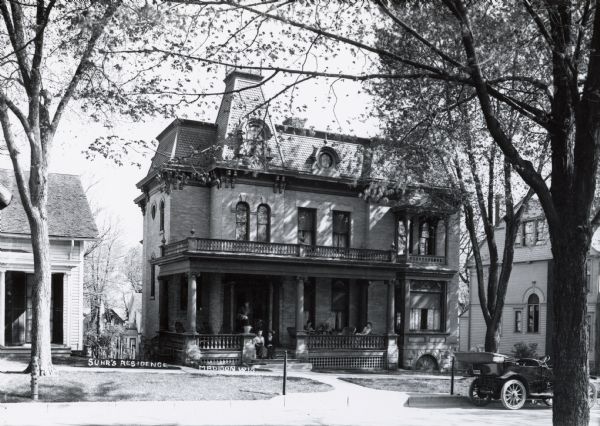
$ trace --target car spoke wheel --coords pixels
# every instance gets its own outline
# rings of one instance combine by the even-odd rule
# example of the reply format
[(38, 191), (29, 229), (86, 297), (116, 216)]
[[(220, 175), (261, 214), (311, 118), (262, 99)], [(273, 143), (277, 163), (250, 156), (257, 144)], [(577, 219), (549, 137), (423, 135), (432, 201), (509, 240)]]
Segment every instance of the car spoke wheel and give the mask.
[(491, 398), (489, 394), (480, 394), (480, 388), (481, 382), (479, 378), (476, 378), (471, 384), (469, 390), (469, 398), (472, 403), (476, 406), (485, 406), (491, 402)]
[(526, 401), (526, 389), (523, 383), (518, 380), (515, 379), (506, 381), (504, 384), (501, 391), (501, 400), (505, 408), (509, 409), (514, 410), (522, 408)]
[(589, 390), (588, 394), (589, 398), (589, 407), (592, 408), (594, 407), (597, 401), (597, 391), (598, 393), (596, 386), (592, 383), (590, 381), (589, 386)]

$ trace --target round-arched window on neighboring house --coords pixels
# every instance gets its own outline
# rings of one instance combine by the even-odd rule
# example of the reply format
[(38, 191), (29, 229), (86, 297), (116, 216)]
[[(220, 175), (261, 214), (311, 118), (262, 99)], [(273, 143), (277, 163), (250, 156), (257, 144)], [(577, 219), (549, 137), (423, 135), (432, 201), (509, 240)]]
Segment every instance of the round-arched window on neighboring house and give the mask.
[(154, 219), (155, 219), (156, 213), (156, 204), (153, 203), (150, 210), (151, 218)]
[(539, 333), (539, 299), (538, 295), (534, 293), (528, 297), (527, 306), (527, 333)]

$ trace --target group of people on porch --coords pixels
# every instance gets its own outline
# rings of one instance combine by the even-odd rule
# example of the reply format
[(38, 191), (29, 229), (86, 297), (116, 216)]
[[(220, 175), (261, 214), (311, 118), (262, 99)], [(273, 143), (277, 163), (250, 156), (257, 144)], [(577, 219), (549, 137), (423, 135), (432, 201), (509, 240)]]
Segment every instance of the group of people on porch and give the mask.
[[(266, 330), (264, 321), (260, 319), (254, 319), (252, 313), (252, 305), (248, 302), (244, 302), (237, 312), (238, 329), (246, 333), (253, 332), (257, 335), (253, 338), (252, 343), (256, 351), (256, 358), (263, 359), (267, 358), (272, 360), (275, 356), (275, 334), (273, 330)], [(331, 316), (316, 329), (310, 319), (309, 312), (305, 311), (305, 322), (304, 331), (311, 334), (350, 335), (368, 335), (372, 333), (373, 327), (371, 322), (367, 322), (361, 331), (357, 332), (356, 328), (351, 328), (347, 326), (341, 327), (342, 319), (333, 311)]]

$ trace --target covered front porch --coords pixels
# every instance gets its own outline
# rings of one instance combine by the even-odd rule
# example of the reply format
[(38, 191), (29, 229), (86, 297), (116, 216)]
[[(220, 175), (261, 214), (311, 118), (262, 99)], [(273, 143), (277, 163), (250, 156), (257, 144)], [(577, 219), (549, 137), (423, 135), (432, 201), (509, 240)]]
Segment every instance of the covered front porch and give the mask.
[[(379, 271), (368, 279), (364, 268), (361, 273), (353, 268), (311, 268), (311, 275), (289, 275), (289, 266), (279, 272), (272, 264), (269, 271), (236, 271), (226, 267), (231, 273), (214, 272), (203, 262), (183, 262), (187, 265), (168, 264), (161, 266), (157, 279), (156, 303), (158, 310), (160, 337), (160, 351), (163, 356), (177, 362), (185, 362), (185, 350), (193, 343), (203, 352), (202, 364), (236, 364), (250, 362), (254, 355), (252, 340), (258, 330), (274, 332), (274, 345), (281, 350), (285, 349), (297, 360), (311, 363), (318, 368), (398, 368), (397, 322), (394, 270)], [(367, 335), (359, 334), (369, 322), (373, 330)], [(176, 271), (183, 266), (189, 267), (187, 272)], [(209, 272), (197, 271), (204, 266)]]
[[(18, 354), (17, 348), (22, 348), (26, 351), (30, 350), (33, 315), (32, 297), (33, 281), (33, 274), (22, 271), (12, 270), (0, 271), (0, 349), (5, 353)], [(53, 273), (51, 281), (50, 322), (51, 340), (53, 347), (53, 352), (59, 352), (67, 347), (67, 337), (65, 317), (65, 284), (65, 273)]]

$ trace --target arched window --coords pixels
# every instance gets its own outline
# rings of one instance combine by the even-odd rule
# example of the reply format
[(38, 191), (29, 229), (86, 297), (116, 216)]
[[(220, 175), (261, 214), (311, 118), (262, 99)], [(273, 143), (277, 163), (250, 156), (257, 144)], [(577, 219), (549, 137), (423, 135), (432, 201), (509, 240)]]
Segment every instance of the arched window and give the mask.
[(236, 232), (235, 236), (236, 240), (249, 240), (249, 207), (247, 203), (243, 202), (239, 202), (236, 206)]
[(419, 235), (419, 255), (434, 255), (435, 251), (436, 221), (433, 219), (423, 219), (420, 224)]
[(528, 299), (527, 304), (527, 329), (528, 333), (539, 333), (539, 298), (537, 294), (531, 294)]
[(269, 206), (265, 204), (258, 205), (257, 214), (257, 241), (264, 242), (270, 242), (270, 210)]
[(164, 200), (161, 200), (159, 207), (159, 215), (160, 231), (164, 231), (164, 215), (165, 205)]

